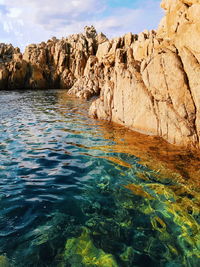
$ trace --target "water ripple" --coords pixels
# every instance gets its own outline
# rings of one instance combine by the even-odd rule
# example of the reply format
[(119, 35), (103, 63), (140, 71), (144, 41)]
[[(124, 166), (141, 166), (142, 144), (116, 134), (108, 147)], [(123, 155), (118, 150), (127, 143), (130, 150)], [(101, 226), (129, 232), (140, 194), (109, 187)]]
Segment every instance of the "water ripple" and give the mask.
[[(0, 92), (0, 105), (4, 108), (0, 109), (0, 150), (1, 154), (0, 171), (0, 260), (2, 255), (7, 255), (12, 266), (61, 266), (85, 266), (80, 251), (75, 253), (78, 264), (74, 265), (74, 255), (68, 256), (69, 251), (64, 253), (66, 242), (75, 238), (79, 242), (78, 237), (90, 232), (90, 236), (85, 237), (90, 245), (93, 250), (99, 252), (91, 257), (86, 255), (92, 260), (100, 255), (102, 250), (116, 258), (119, 266), (197, 266), (196, 253), (198, 226), (198, 199), (195, 193), (179, 182), (178, 178), (171, 179), (172, 173), (168, 174), (159, 165), (159, 170), (152, 169), (141, 162), (141, 156), (146, 159), (141, 153), (142, 149), (126, 152), (129, 146), (125, 143), (124, 133), (116, 142), (114, 135), (114, 127), (118, 133), (123, 132), (118, 126), (109, 126), (104, 131), (101, 123), (93, 120), (87, 116), (89, 103), (67, 97), (65, 92), (53, 90), (48, 91)], [(138, 146), (144, 143), (144, 139), (136, 140)], [(151, 146), (151, 153), (160, 153)], [(162, 171), (165, 175), (161, 180), (159, 175)], [(92, 241), (96, 249), (91, 246)], [(117, 147), (120, 142), (121, 146)]]

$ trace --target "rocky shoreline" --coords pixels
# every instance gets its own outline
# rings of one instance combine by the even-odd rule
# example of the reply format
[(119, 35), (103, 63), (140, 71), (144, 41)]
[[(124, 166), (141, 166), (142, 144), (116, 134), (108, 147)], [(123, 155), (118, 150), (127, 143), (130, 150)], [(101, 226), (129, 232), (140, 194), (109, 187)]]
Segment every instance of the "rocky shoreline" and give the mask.
[(159, 26), (157, 31), (146, 31), (138, 35), (130, 33), (118, 38), (108, 40), (104, 34), (98, 34), (93, 27), (85, 27), (85, 33), (70, 36), (59, 40), (54, 37), (50, 40), (37, 45), (33, 44), (28, 46), (23, 54), (11, 45), (0, 44), (0, 89), (35, 89), (60, 88), (69, 89), (69, 93), (82, 98), (88, 99), (95, 95), (100, 97), (92, 103), (89, 114), (95, 118), (103, 119), (121, 124), (133, 130), (147, 134), (159, 136), (173, 144), (189, 147), (199, 147), (200, 133), (200, 48), (199, 44), (200, 28), (200, 0), (163, 0), (161, 4), (166, 13)]

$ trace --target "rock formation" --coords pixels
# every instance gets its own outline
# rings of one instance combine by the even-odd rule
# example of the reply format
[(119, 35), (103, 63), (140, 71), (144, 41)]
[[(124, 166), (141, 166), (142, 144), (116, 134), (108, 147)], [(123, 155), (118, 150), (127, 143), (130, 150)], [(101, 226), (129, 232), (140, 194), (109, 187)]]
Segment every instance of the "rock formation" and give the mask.
[(200, 0), (163, 0), (161, 4), (166, 13), (159, 26), (157, 31), (145, 31), (137, 35), (129, 33), (122, 37), (109, 40), (102, 33), (98, 35), (94, 27), (86, 27), (84, 34), (78, 34), (59, 40), (54, 37), (45, 43), (29, 45), (22, 56), (18, 49), (8, 45), (0, 44), (0, 89), (37, 88), (63, 88), (70, 89), (69, 94), (88, 99), (95, 95), (100, 97), (93, 102), (90, 109), (90, 115), (97, 118), (119, 123), (134, 130), (147, 134), (160, 136), (171, 143), (191, 147), (199, 147), (200, 133), (200, 48), (199, 44), (200, 30)]
[(33, 44), (27, 46), (23, 55), (21, 54), (19, 49), (15, 48), (11, 45), (0, 44), (0, 89), (22, 89), (26, 88), (35, 89), (58, 88), (63, 88), (68, 89), (72, 87), (78, 78), (83, 77), (87, 62), (90, 56), (96, 55), (98, 44), (108, 39), (102, 34), (97, 34), (96, 30), (92, 27), (85, 27), (85, 32), (82, 34), (78, 34), (72, 35), (67, 38), (63, 38), (60, 40), (54, 37), (46, 42), (43, 42), (37, 45)]
[[(98, 60), (104, 64), (104, 84), (102, 88), (100, 98), (93, 103), (90, 109), (90, 113), (93, 117), (113, 121), (124, 125), (134, 130), (148, 134), (157, 135), (174, 144), (188, 146), (199, 146), (200, 128), (200, 80), (198, 79), (200, 68), (200, 48), (199, 44), (200, 30), (200, 1), (196, 0), (163, 0), (161, 6), (165, 9), (166, 14), (159, 26), (157, 33), (155, 31), (142, 33), (137, 36), (130, 34), (114, 40), (105, 46), (110, 49), (104, 54), (105, 45), (98, 48), (97, 55)], [(108, 65), (107, 60), (113, 58)]]

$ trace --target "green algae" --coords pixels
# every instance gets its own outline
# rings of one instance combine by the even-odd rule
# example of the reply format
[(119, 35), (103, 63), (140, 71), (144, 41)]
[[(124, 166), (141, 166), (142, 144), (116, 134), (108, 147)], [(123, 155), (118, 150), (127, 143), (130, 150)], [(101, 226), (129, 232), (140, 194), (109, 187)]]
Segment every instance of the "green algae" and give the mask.
[[(155, 184), (144, 184), (139, 187), (141, 193), (140, 195), (147, 196), (143, 201), (142, 205), (135, 208), (139, 211), (149, 216), (152, 227), (156, 232), (156, 238), (162, 242), (165, 246), (166, 250), (163, 256), (168, 261), (177, 258), (176, 264), (181, 263), (181, 266), (197, 266), (200, 262), (200, 225), (194, 218), (195, 214), (197, 218), (199, 214), (199, 195), (193, 193), (193, 199), (180, 197), (175, 193), (179, 187), (179, 193), (183, 191), (186, 195), (189, 195), (190, 190), (184, 186), (183, 187), (179, 186), (168, 187), (163, 185)], [(149, 242), (149, 247), (145, 249), (151, 256), (155, 250), (154, 241), (151, 245)], [(125, 186), (134, 194), (138, 195), (138, 190), (135, 190), (135, 185)], [(148, 197), (148, 194), (154, 197), (155, 199)]]
[[(199, 266), (200, 262), (199, 253), (200, 249), (199, 202), (198, 192), (178, 182), (170, 182), (166, 180), (166, 184), (159, 183), (152, 175), (146, 180), (141, 180), (132, 170), (128, 170), (124, 180), (127, 184), (114, 184), (113, 180), (101, 177), (100, 179), (93, 182), (92, 193), (87, 187), (86, 194), (90, 200), (87, 208), (83, 206), (83, 211), (89, 217), (85, 224), (90, 230), (90, 234), (95, 245), (107, 252), (114, 255), (119, 266), (145, 266), (145, 261), (151, 266), (181, 266)], [(101, 186), (106, 183), (105, 187)]]
[(91, 239), (89, 230), (87, 228), (83, 228), (83, 231), (80, 237), (76, 238), (69, 239), (66, 244), (65, 249), (64, 257), (66, 261), (70, 262), (71, 266), (75, 267), (76, 266), (86, 266), (91, 267), (95, 266), (106, 267), (118, 267), (118, 266), (114, 258), (111, 254), (107, 254), (101, 249), (96, 248), (93, 243)]
[[(167, 157), (170, 152), (167, 148), (163, 149), (159, 141), (154, 149), (154, 156), (145, 148), (146, 138), (135, 139), (135, 144), (141, 143), (140, 147), (131, 146), (132, 142), (122, 142), (114, 154), (110, 141), (115, 133), (110, 125), (109, 146), (102, 141), (101, 134), (97, 128), (93, 133), (99, 137), (92, 141), (88, 129), (87, 121), (81, 121), (87, 124), (87, 128), (81, 131), (79, 121), (75, 128), (75, 120), (65, 122), (66, 110), (61, 107), (62, 117), (56, 116), (59, 123), (56, 128), (63, 128), (62, 132), (69, 134), (69, 138), (61, 134), (58, 140), (53, 138), (50, 128), (48, 128), (51, 140), (46, 136), (47, 141), (55, 143), (54, 149), (48, 150), (45, 156), (49, 158), (49, 152), (56, 152), (51, 154), (59, 156), (62, 162), (59, 166), (64, 170), (59, 169), (52, 175), (57, 177), (51, 189), (53, 179), (45, 186), (46, 190), (37, 193), (39, 199), (41, 193), (45, 203), (38, 204), (34, 199), (32, 209), (39, 208), (38, 213), (30, 211), (27, 217), (26, 209), (19, 208), (20, 212), (19, 217), (14, 219), (15, 209), (5, 216), (6, 236), (0, 240), (2, 254), (9, 255), (10, 264), (16, 266), (60, 267), (103, 266), (138, 267), (195, 267), (200, 266), (199, 253), (200, 249), (199, 224), (199, 213), (200, 203), (197, 189), (191, 177), (198, 181), (199, 177), (199, 161), (193, 164), (195, 158), (182, 155), (181, 160), (176, 157)], [(25, 223), (27, 218), (36, 215), (36, 219), (23, 229), (19, 229), (14, 237), (14, 227), (21, 224), (20, 217), (25, 214)], [(24, 190), (20, 191), (24, 197), (30, 199), (30, 192), (36, 194), (36, 190), (32, 191), (28, 179), (21, 179), (21, 169), (19, 175), (20, 180), (25, 182)], [(1, 256), (0, 261), (5, 267), (8, 262), (5, 256)], [(43, 149), (40, 144), (32, 150), (40, 153)], [(66, 143), (64, 146), (58, 147), (62, 135)], [(38, 173), (42, 177), (46, 182), (46, 174)], [(75, 141), (77, 135), (81, 135), (81, 140)], [(57, 176), (60, 172), (64, 175), (63, 179)], [(49, 198), (51, 194), (58, 197), (53, 199)], [(69, 103), (70, 111), (70, 119), (71, 117), (71, 99)], [(1, 212), (5, 213), (3, 201)], [(66, 105), (66, 99), (62, 100), (62, 105)], [(8, 196), (9, 206), (13, 203)], [(7, 231), (7, 227), (11, 229), (12, 235)], [(68, 177), (68, 169), (73, 173)], [(4, 165), (1, 171), (7, 170)], [(5, 201), (3, 194), (0, 200)], [(8, 194), (6, 185), (5, 195)], [(87, 140), (82, 138), (87, 135)], [(30, 153), (27, 158), (32, 158)], [(45, 196), (47, 191), (49, 197)], [(189, 166), (189, 173), (186, 172)], [(170, 169), (165, 167), (170, 165)], [(40, 108), (44, 109), (43, 104)], [(19, 153), (14, 150), (12, 152)]]
[(126, 247), (125, 251), (120, 255), (120, 259), (124, 262), (125, 262), (129, 263), (133, 261), (134, 255), (135, 253), (133, 248), (131, 247)]
[(0, 267), (10, 267), (9, 261), (7, 257), (2, 255), (0, 257)]

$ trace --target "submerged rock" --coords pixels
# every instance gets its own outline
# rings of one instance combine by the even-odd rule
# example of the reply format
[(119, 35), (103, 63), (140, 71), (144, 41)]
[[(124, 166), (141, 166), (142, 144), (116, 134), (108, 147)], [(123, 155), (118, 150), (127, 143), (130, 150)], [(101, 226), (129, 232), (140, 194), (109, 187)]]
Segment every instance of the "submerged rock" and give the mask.
[(151, 179), (142, 181), (137, 175), (133, 175), (131, 170), (126, 173), (124, 180), (124, 184), (132, 180), (132, 184), (121, 186), (114, 184), (112, 180), (107, 188), (99, 190), (99, 183), (102, 183), (102, 177), (97, 181), (95, 185), (93, 180), (93, 196), (91, 191), (86, 188), (86, 193), (90, 202), (84, 209), (90, 219), (86, 223), (87, 228), (89, 228), (91, 237), (95, 246), (115, 256), (119, 266), (146, 266), (166, 266), (171, 263), (174, 266), (195, 266), (199, 264), (199, 220), (198, 216), (199, 208), (199, 199), (198, 192), (194, 192), (191, 196), (187, 194), (191, 192), (188, 188), (180, 184), (168, 185), (164, 185), (158, 182), (152, 182)]
[(10, 266), (9, 261), (7, 257), (2, 255), (1, 257), (0, 255), (0, 267), (9, 267)]
[(82, 233), (80, 237), (78, 238), (73, 238), (68, 240), (65, 247), (65, 251), (64, 256), (65, 260), (71, 264), (71, 266), (87, 266), (94, 267), (92, 266), (111, 267), (117, 267), (118, 265), (115, 260), (113, 256), (111, 254), (107, 254), (102, 250), (95, 247), (90, 237), (89, 230), (86, 228), (84, 228)]

